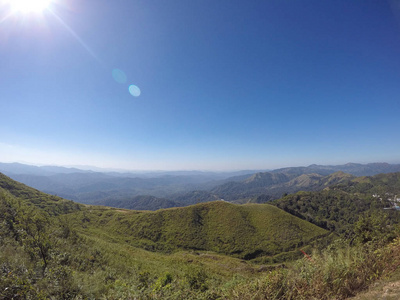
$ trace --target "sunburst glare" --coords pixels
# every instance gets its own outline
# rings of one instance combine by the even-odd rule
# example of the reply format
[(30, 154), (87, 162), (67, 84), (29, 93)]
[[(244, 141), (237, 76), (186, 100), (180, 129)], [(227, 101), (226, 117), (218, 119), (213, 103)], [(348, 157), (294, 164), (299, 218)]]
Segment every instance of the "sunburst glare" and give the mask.
[(10, 7), (13, 12), (30, 13), (38, 13), (42, 12), (48, 8), (52, 1), (53, 0), (9, 0), (7, 1), (10, 6)]

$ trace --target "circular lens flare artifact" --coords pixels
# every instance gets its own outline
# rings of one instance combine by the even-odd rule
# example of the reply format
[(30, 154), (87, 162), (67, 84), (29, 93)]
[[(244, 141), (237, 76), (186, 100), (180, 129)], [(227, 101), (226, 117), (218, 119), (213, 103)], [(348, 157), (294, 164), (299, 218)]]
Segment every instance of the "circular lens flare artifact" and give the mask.
[(132, 85), (129, 86), (129, 91), (131, 95), (135, 97), (139, 97), (141, 93), (141, 91), (138, 86), (132, 84)]

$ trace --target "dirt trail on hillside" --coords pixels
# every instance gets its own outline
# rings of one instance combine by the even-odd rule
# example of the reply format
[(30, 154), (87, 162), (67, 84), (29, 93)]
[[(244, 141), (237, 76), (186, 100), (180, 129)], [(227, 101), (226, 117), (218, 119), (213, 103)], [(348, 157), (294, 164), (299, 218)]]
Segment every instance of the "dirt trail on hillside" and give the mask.
[(387, 283), (389, 282), (379, 284), (379, 283), (373, 287), (370, 288), (370, 290), (365, 292), (361, 293), (355, 297), (351, 298), (353, 300), (370, 300), (374, 299), (375, 300), (379, 299), (390, 300), (396, 300), (400, 299), (400, 281), (396, 281)]

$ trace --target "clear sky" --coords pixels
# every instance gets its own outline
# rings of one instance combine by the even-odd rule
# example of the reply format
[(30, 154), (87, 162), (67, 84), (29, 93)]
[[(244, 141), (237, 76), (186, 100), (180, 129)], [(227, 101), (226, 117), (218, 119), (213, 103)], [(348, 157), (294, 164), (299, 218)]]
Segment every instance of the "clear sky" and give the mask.
[(296, 165), (383, 162), (400, 163), (400, 1), (370, 0), (254, 0), (250, 1), (226, 0), (54, 0), (43, 10), (23, 9), (10, 5), (10, 1), (0, 0), (0, 161), (63, 165), (94, 165), (100, 167), (148, 170), (195, 169), (222, 170), (275, 168)]

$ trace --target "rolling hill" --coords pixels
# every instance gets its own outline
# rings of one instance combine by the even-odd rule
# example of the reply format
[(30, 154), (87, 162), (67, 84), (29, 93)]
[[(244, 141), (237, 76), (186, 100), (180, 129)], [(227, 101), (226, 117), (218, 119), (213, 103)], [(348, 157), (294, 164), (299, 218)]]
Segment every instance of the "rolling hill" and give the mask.
[(103, 211), (95, 207), (87, 212), (81, 212), (81, 220), (90, 220), (82, 222), (93, 230), (106, 230), (110, 235), (119, 236), (133, 246), (153, 251), (170, 252), (181, 250), (194, 250), (211, 251), (244, 259), (251, 259), (261, 256), (270, 256), (289, 251), (308, 244), (312, 241), (328, 234), (328, 232), (320, 228), (272, 206), (265, 204), (236, 205), (222, 201), (215, 201), (186, 207), (166, 209), (153, 212), (133, 212), (127, 211), (123, 214), (109, 210)]
[[(392, 238), (397, 229), (386, 218), (397, 211), (385, 211), (376, 204), (399, 191), (400, 174), (393, 174), (354, 178), (341, 182), (342, 174), (331, 179), (339, 184), (327, 187), (321, 192), (302, 192), (284, 197), (273, 204), (285, 203), (296, 207), (293, 212), (303, 218), (313, 217), (313, 211), (322, 211), (321, 220), (331, 221), (325, 211), (329, 209), (335, 223), (352, 222), (348, 216), (359, 217), (356, 228), (357, 240), (362, 243), (349, 247), (344, 240), (336, 240), (327, 250), (321, 250), (322, 242), (329, 244), (328, 231), (269, 204), (254, 204), (240, 205), (219, 201), (198, 204), (186, 207), (163, 209), (155, 211), (136, 211), (89, 205), (80, 205), (58, 197), (45, 194), (0, 174), (0, 299), (258, 299), (327, 299), (331, 297), (343, 299), (364, 289), (384, 274), (389, 274), (399, 266), (400, 257), (398, 253), (399, 241)], [(387, 212), (369, 219), (362, 216), (363, 211)], [(303, 257), (300, 249), (310, 254), (295, 262), (289, 261)], [(303, 177), (298, 183), (308, 183), (312, 178)], [(310, 245), (319, 245), (318, 250), (311, 252)], [(392, 236), (391, 240), (380, 241)]]
[[(169, 252), (181, 250), (194, 250), (211, 251), (245, 259), (250, 259), (260, 256), (271, 256), (292, 250), (299, 246), (303, 246), (320, 237), (327, 235), (327, 231), (275, 207), (265, 204), (236, 205), (223, 201), (207, 202), (185, 207), (158, 210), (154, 212), (121, 210), (105, 208), (100, 206), (84, 206), (58, 197), (45, 194), (0, 174), (0, 188), (3, 192), (11, 194), (28, 205), (33, 205), (52, 215), (68, 214), (74, 217), (77, 228), (83, 228), (93, 230), (101, 234), (109, 234), (121, 240), (129, 241), (130, 245), (154, 251)], [(143, 201), (152, 201), (146, 197)]]

